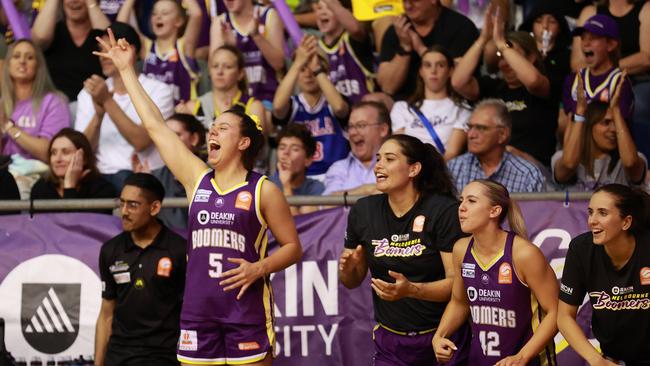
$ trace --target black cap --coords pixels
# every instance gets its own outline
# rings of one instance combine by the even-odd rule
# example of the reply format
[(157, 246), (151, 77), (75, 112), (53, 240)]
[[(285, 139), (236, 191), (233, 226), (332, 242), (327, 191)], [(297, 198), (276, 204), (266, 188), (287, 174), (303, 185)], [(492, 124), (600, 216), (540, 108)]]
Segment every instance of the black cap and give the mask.
[[(130, 44), (134, 46), (136, 52), (136, 56), (140, 53), (141, 45), (140, 37), (135, 29), (130, 25), (126, 23), (120, 22), (113, 22), (109, 27), (112, 31), (114, 35), (116, 40), (123, 38)], [(107, 29), (103, 35), (108, 35)]]

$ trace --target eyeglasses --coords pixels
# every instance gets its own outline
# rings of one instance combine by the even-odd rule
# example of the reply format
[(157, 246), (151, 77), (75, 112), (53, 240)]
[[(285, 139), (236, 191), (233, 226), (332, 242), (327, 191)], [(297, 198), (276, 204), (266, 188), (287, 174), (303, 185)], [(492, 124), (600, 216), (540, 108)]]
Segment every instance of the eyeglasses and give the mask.
[(382, 124), (380, 123), (371, 123), (363, 122), (353, 125), (348, 125), (347, 127), (347, 131), (349, 132), (353, 130), (361, 131), (365, 131), (369, 126), (374, 126)]
[(119, 199), (119, 208), (123, 210), (126, 205), (126, 209), (130, 211), (138, 209), (142, 204), (142, 202), (135, 201), (129, 200), (125, 200)]
[(494, 126), (490, 126), (477, 124), (467, 123), (467, 128), (468, 132), (472, 130), (472, 129), (476, 129), (476, 131), (480, 133), (484, 133), (492, 129), (497, 128), (495, 129), (502, 128), (505, 126), (498, 125)]

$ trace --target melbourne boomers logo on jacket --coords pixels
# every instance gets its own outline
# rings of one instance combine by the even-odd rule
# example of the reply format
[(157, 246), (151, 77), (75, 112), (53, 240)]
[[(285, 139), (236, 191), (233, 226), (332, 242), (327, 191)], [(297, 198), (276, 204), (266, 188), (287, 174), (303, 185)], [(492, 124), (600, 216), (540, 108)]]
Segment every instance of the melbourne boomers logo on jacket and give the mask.
[(21, 320), (21, 329), (26, 341), (35, 349), (41, 352), (51, 354), (59, 353), (69, 348), (77, 338), (79, 331), (80, 300), (81, 284), (30, 283), (24, 283), (22, 287)]

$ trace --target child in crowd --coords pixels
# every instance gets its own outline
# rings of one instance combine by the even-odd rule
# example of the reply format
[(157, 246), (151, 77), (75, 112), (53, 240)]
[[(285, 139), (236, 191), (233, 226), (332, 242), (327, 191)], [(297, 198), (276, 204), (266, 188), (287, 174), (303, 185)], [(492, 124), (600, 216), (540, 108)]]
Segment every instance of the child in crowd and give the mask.
[[(318, 48), (316, 38), (312, 36), (305, 36), (296, 52), (295, 60), (288, 72), (280, 84), (273, 100), (273, 115), (275, 124), (284, 125), (291, 122), (305, 124), (317, 141), (317, 146), (313, 164), (308, 168), (308, 175), (323, 175), (332, 163), (347, 156), (349, 147), (340, 122), (347, 120), (349, 109), (348, 104), (329, 79), (326, 71), (317, 53)], [(297, 81), (301, 91), (299, 95), (292, 95)]]
[(275, 91), (278, 86), (279, 74), (285, 67), (284, 50), (284, 28), (275, 10), (267, 6), (255, 5), (252, 0), (225, 0), (226, 12), (212, 20), (210, 52), (225, 44), (238, 48), (243, 54), (250, 95), (263, 102), (267, 110), (271, 110), (271, 103)]
[(416, 90), (408, 101), (399, 101), (395, 103), (391, 111), (392, 128), (394, 133), (402, 133), (419, 138), (423, 142), (432, 144), (447, 161), (463, 153), (466, 141), (466, 124), (470, 117), (470, 111), (461, 102), (461, 98), (451, 89), (451, 77), (454, 67), (454, 62), (450, 55), (439, 46), (433, 46), (423, 53)]
[(240, 106), (246, 113), (258, 116), (267, 133), (269, 128), (266, 124), (264, 108), (261, 102), (248, 94), (248, 88), (245, 71), (244, 58), (242, 54), (235, 46), (223, 45), (212, 52), (209, 62), (209, 68), (212, 90), (196, 99), (180, 104), (176, 107), (177, 112), (187, 113), (196, 116), (207, 129), (212, 124), (213, 120), (223, 112), (235, 106)]
[[(200, 32), (202, 12), (196, 0), (186, 0), (187, 12), (177, 0), (159, 0), (155, 2), (151, 18), (151, 25), (155, 40), (150, 39), (140, 33), (141, 41), (144, 46), (141, 50), (140, 57), (144, 60), (143, 71), (145, 75), (167, 83), (173, 87), (175, 103), (196, 98), (196, 84), (198, 80), (198, 65), (194, 58)], [(117, 18), (118, 21), (129, 22), (136, 0), (126, 0), (122, 6)]]
[(320, 0), (316, 12), (318, 29), (323, 35), (319, 42), (320, 48), (325, 52), (329, 65), (329, 76), (330, 80), (341, 94), (345, 96), (351, 104), (356, 104), (366, 94), (374, 91), (373, 56), (372, 43), (363, 25), (355, 19), (351, 12), (347, 9), (337, 0)]

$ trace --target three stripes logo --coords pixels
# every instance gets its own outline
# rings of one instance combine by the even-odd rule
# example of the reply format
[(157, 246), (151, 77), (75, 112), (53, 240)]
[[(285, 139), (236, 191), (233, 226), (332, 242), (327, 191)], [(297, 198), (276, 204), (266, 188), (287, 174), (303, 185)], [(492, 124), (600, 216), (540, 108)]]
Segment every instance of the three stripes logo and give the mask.
[(59, 353), (69, 348), (75, 341), (79, 332), (80, 292), (82, 284), (24, 283), (22, 287), (21, 328), (26, 340), (33, 348), (43, 353), (52, 354)]

